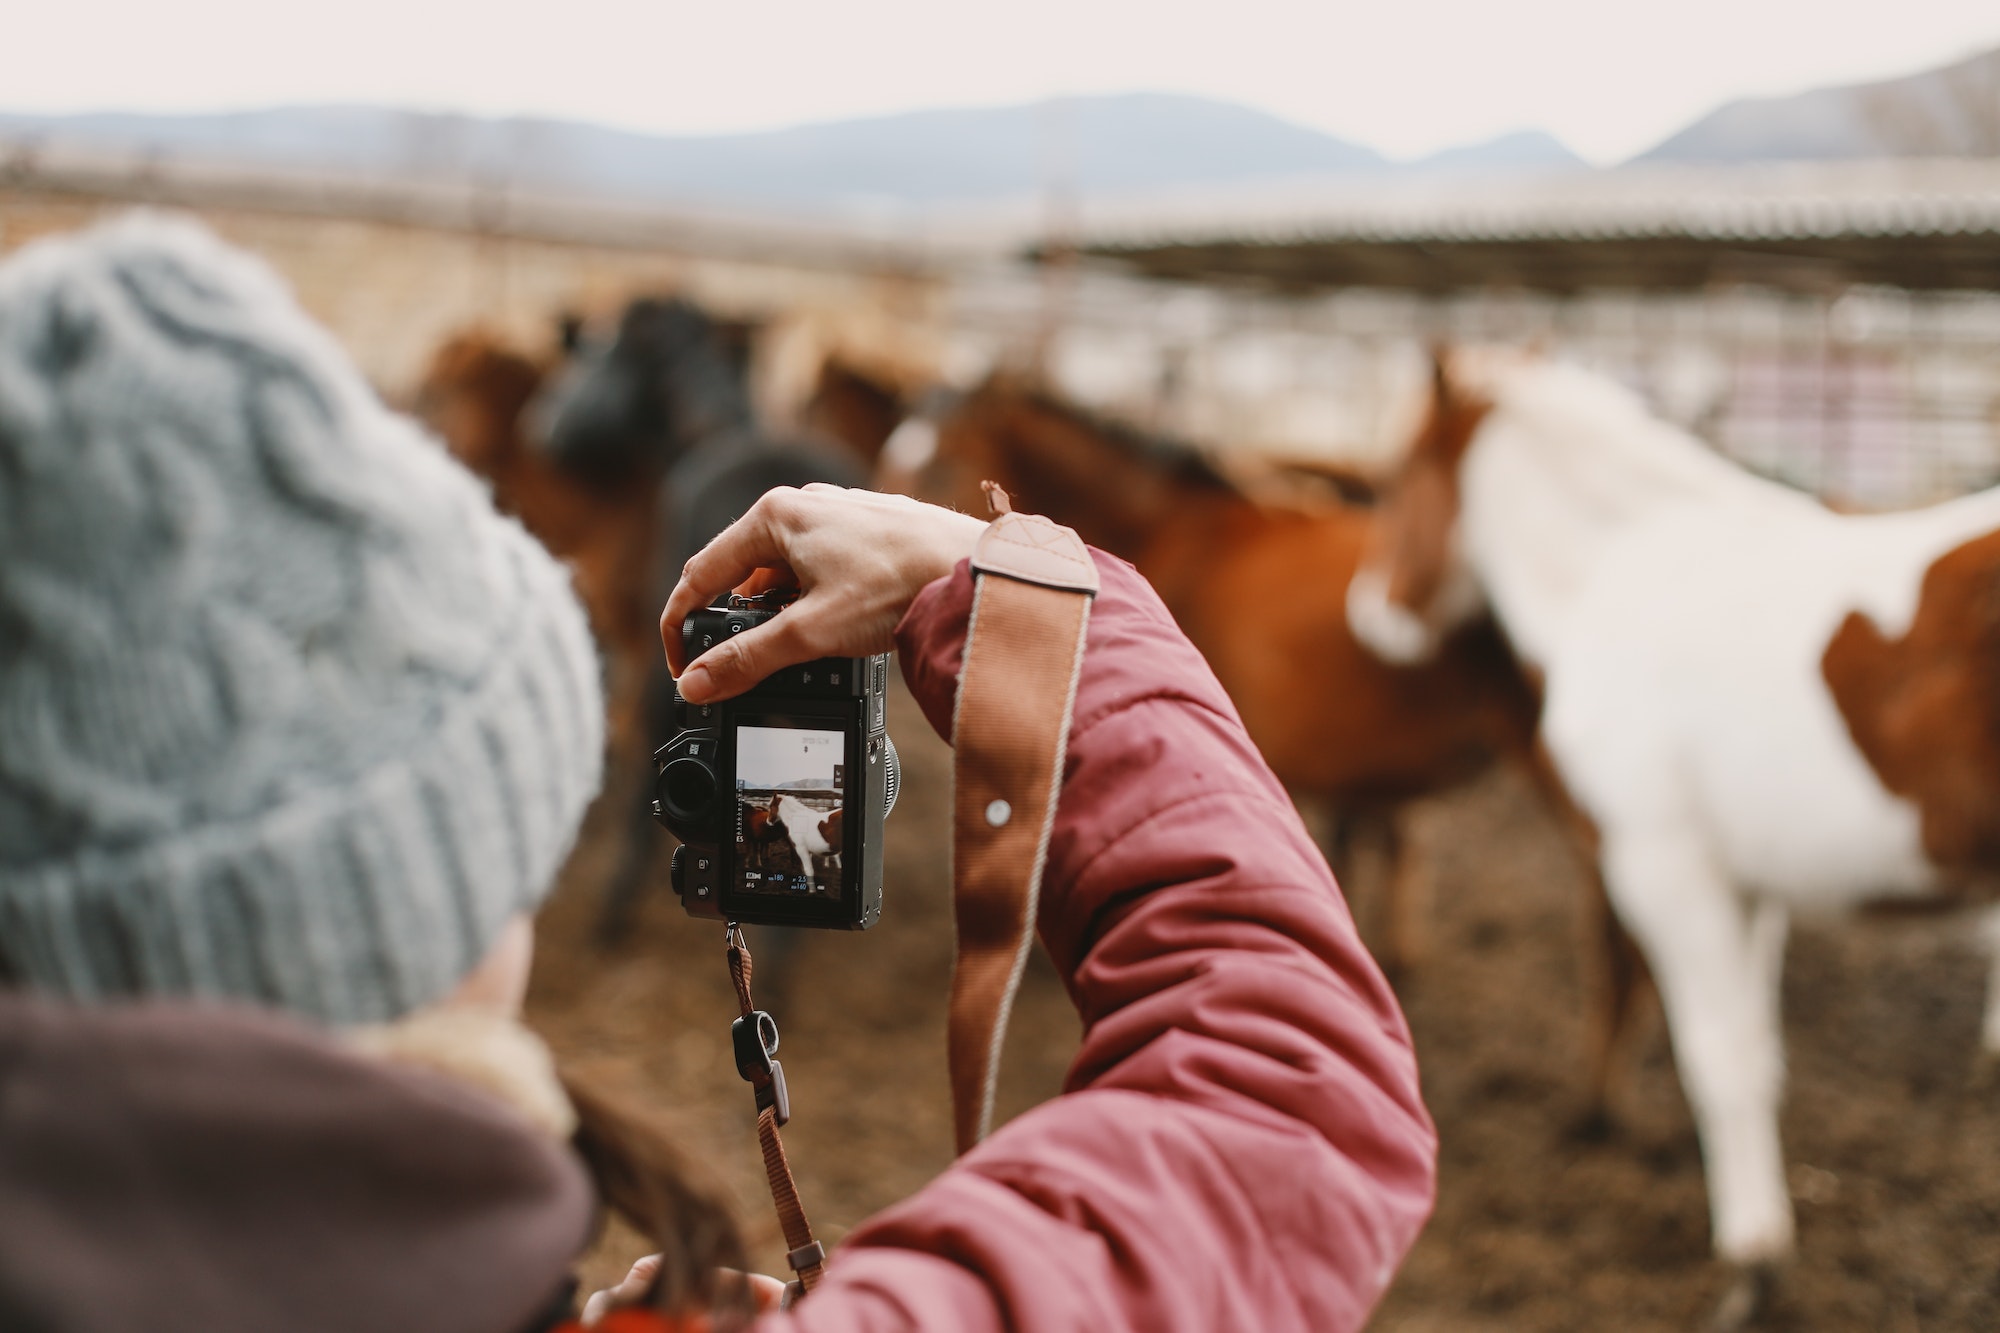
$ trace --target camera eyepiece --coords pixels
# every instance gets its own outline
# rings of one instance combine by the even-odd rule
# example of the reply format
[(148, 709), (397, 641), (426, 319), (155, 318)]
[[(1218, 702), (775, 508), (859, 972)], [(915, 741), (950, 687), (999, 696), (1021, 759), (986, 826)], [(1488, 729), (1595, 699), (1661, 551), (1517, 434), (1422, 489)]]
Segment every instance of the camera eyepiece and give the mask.
[(656, 790), (667, 816), (685, 823), (694, 823), (706, 820), (712, 815), (717, 789), (716, 776), (709, 764), (697, 758), (681, 757), (668, 762), (659, 774)]

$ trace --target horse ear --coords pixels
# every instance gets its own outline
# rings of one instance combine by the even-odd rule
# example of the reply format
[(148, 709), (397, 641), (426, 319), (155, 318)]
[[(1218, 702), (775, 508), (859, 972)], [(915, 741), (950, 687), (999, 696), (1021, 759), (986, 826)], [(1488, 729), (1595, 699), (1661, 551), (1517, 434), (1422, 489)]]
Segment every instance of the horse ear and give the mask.
[(1451, 352), (1448, 344), (1441, 340), (1432, 344), (1429, 349), (1432, 368), (1432, 384), (1435, 402), (1440, 409), (1452, 401), (1453, 393), (1449, 369)]

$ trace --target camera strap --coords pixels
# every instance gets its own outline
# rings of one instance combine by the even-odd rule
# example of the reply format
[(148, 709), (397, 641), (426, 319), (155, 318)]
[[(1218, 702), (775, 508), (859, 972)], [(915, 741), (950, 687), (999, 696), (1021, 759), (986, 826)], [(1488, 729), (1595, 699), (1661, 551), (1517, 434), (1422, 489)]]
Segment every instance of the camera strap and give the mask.
[(810, 1292), (824, 1275), (825, 1248), (815, 1238), (800, 1199), (778, 1130), (790, 1117), (790, 1103), (781, 1064), (773, 1058), (779, 1046), (779, 1032), (770, 1015), (755, 1008), (751, 993), (752, 959), (740, 927), (732, 920), (726, 931), (726, 957), (741, 1013), (732, 1026), (732, 1043), (739, 1074), (753, 1086), (757, 1111), (757, 1130), (768, 1182), (788, 1252), (787, 1262), (797, 1275), (800, 1292)]
[(953, 867), (956, 950), (948, 1019), (948, 1054), (957, 1152), (966, 1152), (989, 1133), (1005, 1032), (1033, 936), (1091, 605), (1099, 586), (1097, 570), (1080, 537), (1042, 516), (1012, 512), (1004, 490), (984, 482), (995, 516), (971, 556), (974, 597), (955, 705)]
[[(1041, 516), (1014, 513), (1003, 490), (990, 481), (983, 484), (996, 514), (971, 556), (974, 597), (954, 711), (954, 801), (953, 866), (956, 949), (948, 1018), (948, 1054), (957, 1152), (966, 1152), (989, 1133), (1004, 1034), (1033, 934), (1092, 599), (1099, 588), (1096, 568), (1079, 536)], [(824, 1276), (825, 1250), (811, 1233), (778, 1131), (791, 1114), (774, 1021), (752, 1003), (751, 956), (738, 924), (727, 927), (727, 960), (740, 1008), (731, 1033), (737, 1069), (755, 1091), (758, 1133), (769, 1185), (800, 1292), (810, 1292)]]

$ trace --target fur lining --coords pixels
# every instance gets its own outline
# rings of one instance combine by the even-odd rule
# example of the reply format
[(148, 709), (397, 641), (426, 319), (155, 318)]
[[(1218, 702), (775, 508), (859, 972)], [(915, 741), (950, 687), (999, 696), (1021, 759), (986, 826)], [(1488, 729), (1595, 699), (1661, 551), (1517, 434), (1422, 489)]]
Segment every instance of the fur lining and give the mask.
[(480, 1089), (505, 1102), (553, 1138), (567, 1142), (577, 1127), (577, 1115), (560, 1083), (550, 1051), (542, 1039), (516, 1020), (476, 1008), (436, 1007), (416, 1013), (394, 1023), (353, 1029), (346, 1034), (351, 1044), (363, 1053), (399, 1064), (433, 1070)]

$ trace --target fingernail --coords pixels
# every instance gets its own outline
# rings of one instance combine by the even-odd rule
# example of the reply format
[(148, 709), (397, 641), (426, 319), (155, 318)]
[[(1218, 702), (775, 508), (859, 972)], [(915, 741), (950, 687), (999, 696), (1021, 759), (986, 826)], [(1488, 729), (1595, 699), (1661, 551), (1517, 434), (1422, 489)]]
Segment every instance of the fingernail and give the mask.
[(698, 663), (689, 667), (681, 676), (678, 683), (683, 698), (694, 703), (705, 702), (704, 698), (712, 689), (708, 668)]

